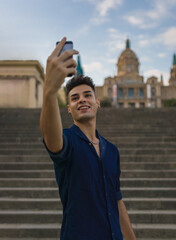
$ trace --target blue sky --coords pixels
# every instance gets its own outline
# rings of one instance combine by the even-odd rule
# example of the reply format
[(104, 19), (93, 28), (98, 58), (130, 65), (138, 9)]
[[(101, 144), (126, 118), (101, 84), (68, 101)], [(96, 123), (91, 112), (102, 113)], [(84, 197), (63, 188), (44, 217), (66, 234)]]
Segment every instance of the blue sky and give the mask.
[(105, 77), (117, 75), (117, 71), (116, 62), (121, 53), (125, 48), (125, 42), (128, 35), (131, 41), (131, 47), (139, 58), (140, 64), (140, 72), (144, 77), (144, 82), (149, 76), (154, 75), (158, 77), (163, 74), (165, 84), (168, 84), (168, 80), (170, 75), (170, 69), (172, 66), (174, 51), (176, 54), (176, 0), (77, 0), (0, 0), (0, 7), (1, 11), (0, 18), (0, 60), (10, 59), (25, 60), (34, 59), (39, 60), (45, 70), (47, 56), (48, 57), (53, 50), (56, 42), (65, 36), (74, 42), (74, 48), (80, 52), (82, 62), (85, 74), (93, 78), (96, 85), (102, 85)]

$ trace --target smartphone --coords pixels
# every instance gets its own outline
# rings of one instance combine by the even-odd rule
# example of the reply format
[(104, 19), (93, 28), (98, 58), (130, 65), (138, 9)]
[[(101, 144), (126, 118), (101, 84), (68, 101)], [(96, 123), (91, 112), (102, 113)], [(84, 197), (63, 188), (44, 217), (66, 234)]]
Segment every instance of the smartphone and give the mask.
[[(72, 50), (73, 48), (73, 42), (71, 41), (66, 41), (66, 42), (59, 55), (60, 56), (64, 51), (68, 50)], [(70, 74), (66, 77), (70, 77), (74, 75), (73, 74)], [(60, 44), (59, 43), (59, 42), (60, 41), (56, 42), (56, 45)]]
[[(64, 51), (68, 50), (72, 50), (73, 48), (73, 42), (71, 41), (66, 41), (66, 42), (59, 55), (63, 53)], [(59, 42), (60, 41), (56, 42), (56, 45), (60, 44), (59, 43)]]

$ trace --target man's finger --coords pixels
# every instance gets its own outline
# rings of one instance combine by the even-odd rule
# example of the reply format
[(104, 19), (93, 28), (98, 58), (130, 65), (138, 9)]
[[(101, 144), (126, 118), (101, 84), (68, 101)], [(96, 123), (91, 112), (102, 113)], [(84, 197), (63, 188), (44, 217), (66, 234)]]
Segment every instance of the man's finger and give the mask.
[(78, 51), (73, 49), (74, 50), (68, 50), (64, 52), (64, 53), (59, 56), (59, 58), (61, 61), (65, 61), (70, 58), (74, 56), (73, 55), (79, 54), (79, 52)]
[(59, 43), (54, 50), (50, 56), (53, 57), (57, 57), (61, 51), (64, 46), (66, 42), (66, 37), (64, 37)]
[(77, 67), (77, 62), (72, 58), (68, 59), (68, 60), (64, 62), (63, 66), (66, 67), (66, 68), (71, 66), (75, 68)]

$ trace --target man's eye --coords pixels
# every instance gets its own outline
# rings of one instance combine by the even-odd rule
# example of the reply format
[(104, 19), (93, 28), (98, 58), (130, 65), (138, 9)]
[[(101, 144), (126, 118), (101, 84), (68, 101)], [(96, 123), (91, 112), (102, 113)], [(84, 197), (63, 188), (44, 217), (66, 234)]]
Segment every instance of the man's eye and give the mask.
[(89, 97), (91, 96), (91, 94), (87, 94), (84, 96)]
[(72, 97), (72, 101), (74, 101), (78, 99), (78, 97), (74, 97), (73, 99)]

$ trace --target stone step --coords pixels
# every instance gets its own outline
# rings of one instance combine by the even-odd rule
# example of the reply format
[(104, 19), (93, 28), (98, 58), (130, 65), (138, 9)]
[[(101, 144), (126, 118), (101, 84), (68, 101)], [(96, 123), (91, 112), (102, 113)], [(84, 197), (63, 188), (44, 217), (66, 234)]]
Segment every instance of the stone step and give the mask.
[(175, 169), (173, 170), (164, 170), (166, 171), (162, 170), (123, 170), (121, 174), (121, 177), (124, 178), (151, 178), (155, 177), (156, 178), (176, 178), (176, 171)]
[[(176, 148), (171, 148), (167, 149), (159, 148), (154, 149), (148, 148), (145, 149), (141, 148), (134, 148), (136, 149), (130, 148), (124, 149), (119, 148), (120, 154), (135, 155), (141, 154), (146, 155), (150, 154), (155, 155), (161, 154), (166, 156), (172, 154), (170, 155), (174, 154), (176, 157)], [(27, 149), (15, 148), (11, 149), (11, 148), (9, 149), (1, 149), (1, 155), (35, 155), (46, 154), (46, 150), (44, 148), (34, 149)]]
[[(164, 143), (157, 143), (153, 142), (147, 143), (122, 143), (119, 141), (113, 142), (115, 144), (121, 149), (136, 149), (140, 148), (147, 149), (147, 148), (156, 149), (160, 148), (167, 149), (172, 149), (176, 147), (176, 142)], [(44, 147), (43, 143), (41, 142), (39, 143), (34, 141), (33, 143), (24, 143), (19, 142), (13, 143), (8, 142), (6, 143), (2, 143), (0, 146), (0, 150), (6, 149), (10, 150), (17, 149), (21, 149), (25, 148), (30, 149), (43, 149)]]
[[(16, 188), (7, 188), (3, 187), (5, 188), (0, 188), (0, 196), (3, 197), (10, 197), (29, 198), (54, 198), (59, 196), (58, 189), (59, 188), (39, 188), (35, 187), (31, 188), (22, 188), (24, 187)], [(137, 187), (131, 188), (133, 187), (127, 188), (129, 187), (123, 187), (122, 189), (121, 187), (123, 197), (127, 198), (134, 197), (145, 197), (150, 198), (148, 197), (155, 198), (167, 198), (165, 197), (172, 198), (176, 198), (176, 187), (171, 188), (161, 188), (163, 187), (157, 188), (153, 188), (155, 187), (149, 188), (141, 188)]]
[(32, 224), (37, 223), (35, 224), (45, 223), (49, 224), (50, 223), (62, 223), (63, 214), (62, 210), (0, 210), (0, 224), (5, 223), (9, 224), (18, 223), (18, 224), (23, 223), (30, 223)]
[[(24, 198), (2, 197), (1, 196), (0, 201), (1, 210), (25, 210), (29, 209), (34, 210), (62, 210), (62, 206), (61, 201), (59, 197), (57, 198)], [(176, 198), (144, 198), (140, 197), (142, 198), (123, 198), (123, 200), (128, 210), (175, 210), (176, 208)]]
[[(57, 187), (56, 181), (55, 178), (30, 178), (30, 180), (27, 178), (0, 178), (0, 187)], [(135, 186), (142, 187), (159, 187), (157, 188), (164, 187), (175, 187), (176, 185), (176, 178), (164, 178), (166, 179), (160, 178), (149, 178), (151, 179), (145, 178), (121, 178), (121, 187), (137, 187)]]
[[(9, 237), (22, 238), (26, 238), (24, 237), (30, 238), (34, 237), (35, 238), (39, 237), (40, 238), (59, 238), (60, 233), (61, 225), (55, 224), (0, 224), (0, 234), (3, 238), (4, 239)], [(166, 240), (173, 239), (176, 235), (176, 225), (174, 224), (132, 224), (132, 226), (135, 232), (137, 239), (142, 238), (146, 238), (148, 239), (153, 238), (156, 240), (157, 238), (161, 240), (164, 239), (168, 239)]]
[[(171, 162), (175, 163), (176, 156), (173, 154), (167, 156), (167, 157), (159, 154), (157, 155), (145, 154), (147, 155), (139, 154), (136, 156), (137, 155), (133, 155), (121, 154), (120, 152), (121, 163), (126, 162), (139, 162), (137, 163), (144, 162), (155, 162), (161, 164), (159, 163), (165, 162), (163, 163)], [(43, 153), (45, 154), (31, 155), (20, 154), (14, 155), (4, 155), (0, 154), (0, 163), (9, 162), (49, 162), (47, 163), (51, 162), (51, 160), (47, 153)]]
[[(8, 179), (15, 178), (52, 178), (55, 176), (54, 173), (54, 169), (50, 170), (7, 170), (0, 170), (0, 178), (10, 178)], [(176, 178), (176, 170), (123, 170), (121, 174), (121, 177), (124, 178), (154, 178), (152, 177), (159, 178)]]
[(62, 210), (63, 207), (62, 206), (59, 196), (55, 198), (16, 198), (11, 197), (7, 196), (9, 197), (0, 197), (0, 202), (1, 210), (17, 210), (15, 209), (24, 210), (29, 210), (27, 209), (36, 210)]
[(37, 238), (37, 237), (44, 238), (59, 238), (60, 236), (60, 234), (61, 224), (51, 223), (53, 224), (0, 224), (0, 235), (3, 239), (7, 237), (14, 238), (22, 238), (26, 237), (28, 238), (32, 237)]
[(176, 208), (176, 198), (140, 198), (124, 198), (123, 196), (123, 200), (128, 211), (131, 210), (167, 210), (175, 210)]
[[(42, 223), (61, 223), (63, 214), (62, 211), (58, 210), (0, 210), (0, 224), (5, 223), (9, 224), (12, 223), (37, 223), (35, 224)], [(139, 224), (137, 223), (158, 224), (158, 223), (165, 224), (172, 224), (174, 221), (176, 224), (176, 211), (172, 210), (130, 210), (129, 209), (128, 214), (132, 223)]]
[[(20, 240), (18, 239), (23, 240), (61, 240), (58, 238), (44, 238), (46, 237), (42, 238), (38, 238), (40, 237), (34, 238), (28, 238), (30, 237), (24, 238), (19, 237), (21, 238), (18, 237), (18, 238), (11, 237), (13, 238), (5, 238), (7, 237), (3, 238), (0, 237), (0, 240)], [(168, 239), (171, 240), (173, 239)], [(152, 238), (151, 240), (153, 240)]]
[[(118, 144), (122, 144), (122, 143), (126, 144), (137, 143), (142, 144), (140, 143), (151, 144), (161, 144), (168, 143), (175, 144), (176, 140), (176, 137), (174, 136), (163, 136), (159, 137), (155, 136), (149, 137), (151, 136), (131, 136), (133, 137), (127, 136), (120, 136), (118, 135), (113, 137), (111, 136), (107, 137), (107, 141), (108, 140), (113, 143), (117, 142)], [(12, 136), (8, 136), (6, 135), (4, 136), (0, 135), (0, 141), (1, 145), (3, 142), (4, 144), (13, 143), (19, 144), (23, 143), (28, 144), (35, 143), (37, 144), (42, 143), (42, 137), (37, 133), (36, 135), (36, 133), (32, 135), (34, 136), (26, 136), (26, 134), (25, 134), (21, 137), (17, 137), (16, 135)]]
[(139, 178), (141, 179), (137, 178), (121, 178), (121, 187), (134, 187), (136, 186), (145, 188), (146, 187), (159, 187), (157, 188), (164, 187), (176, 187), (176, 178)]
[[(53, 169), (53, 163), (52, 161), (44, 162), (33, 162), (29, 161), (31, 162), (6, 162), (0, 163), (0, 170), (49, 170)], [(142, 162), (138, 163), (134, 162), (128, 162), (122, 161), (121, 164), (121, 170), (125, 170), (129, 169), (134, 170), (154, 170), (152, 169), (159, 170), (163, 170), (176, 169), (176, 162), (172, 162), (162, 163), (158, 164), (158, 162), (146, 162), (148, 163)]]
[(159, 238), (160, 240), (165, 239), (170, 240), (168, 239), (172, 238), (174, 239), (176, 235), (176, 224), (132, 224), (132, 226), (135, 232), (137, 240), (139, 238), (155, 238), (153, 239)]

